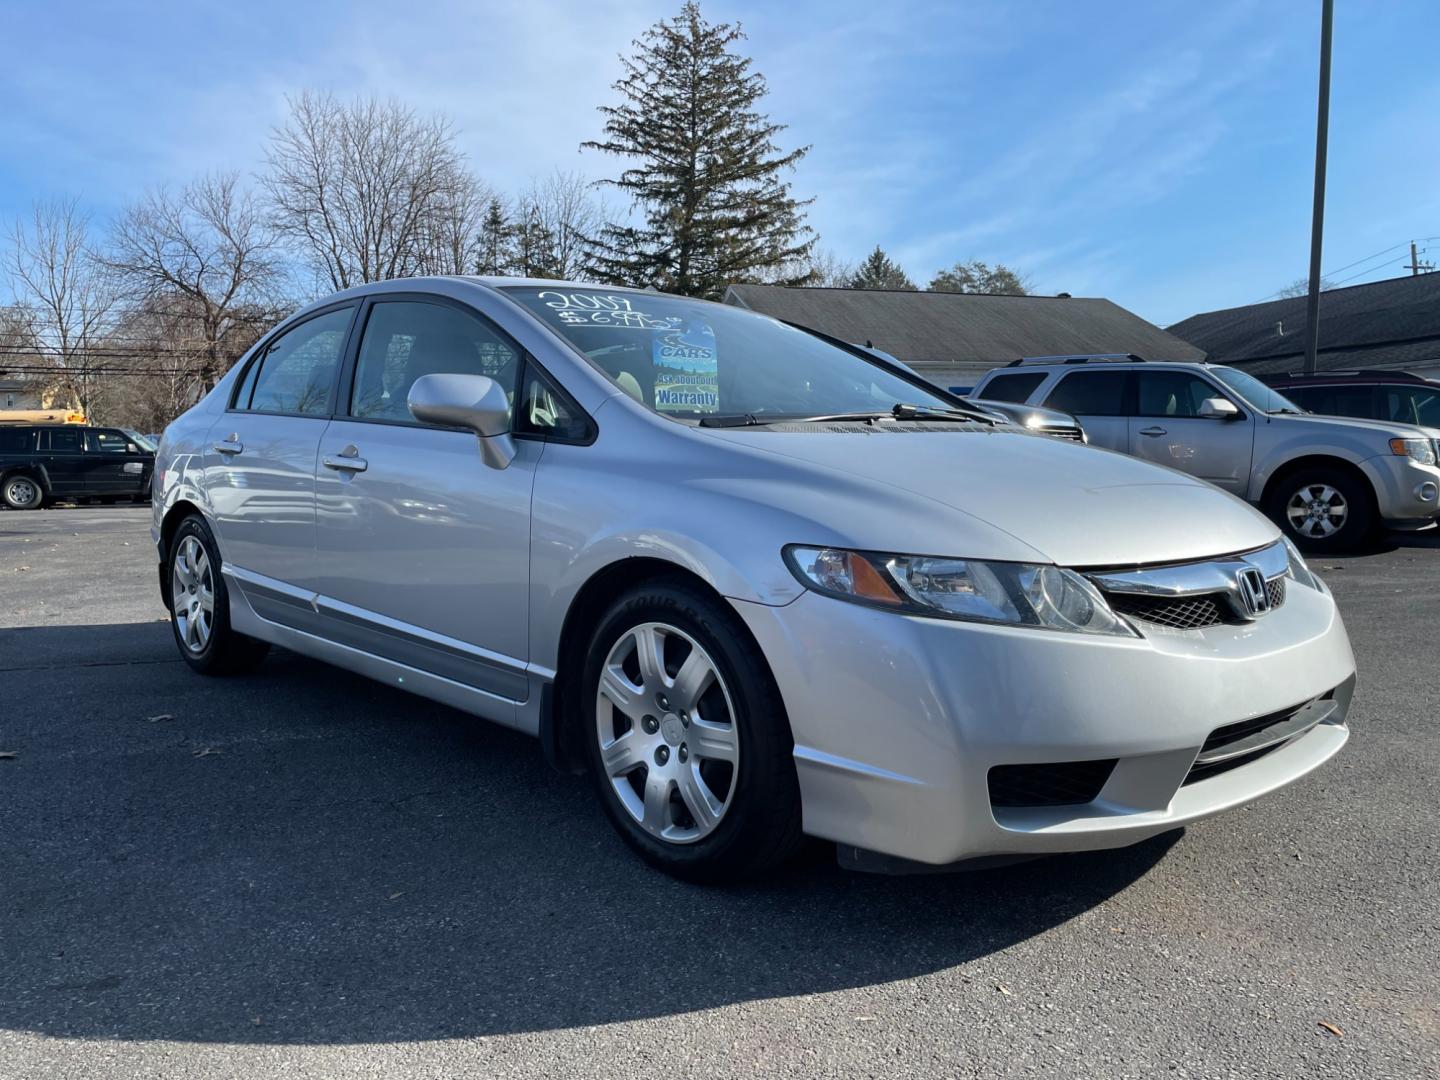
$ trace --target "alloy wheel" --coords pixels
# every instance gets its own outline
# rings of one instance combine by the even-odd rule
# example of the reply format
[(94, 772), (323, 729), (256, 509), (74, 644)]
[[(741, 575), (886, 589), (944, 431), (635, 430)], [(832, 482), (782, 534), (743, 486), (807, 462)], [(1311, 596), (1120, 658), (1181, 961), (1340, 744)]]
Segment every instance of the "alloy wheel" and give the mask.
[(1343, 527), (1349, 514), (1349, 506), (1341, 492), (1328, 484), (1317, 483), (1304, 486), (1292, 495), (1286, 507), (1286, 515), (1291, 526), (1298, 535), (1308, 538), (1317, 539), (1333, 536)]
[(596, 721), (602, 767), (626, 812), (651, 835), (671, 843), (688, 844), (703, 839), (716, 829), (733, 802), (739, 762), (739, 732), (729, 691), (713, 659), (690, 635), (668, 624), (650, 621), (627, 630), (612, 647), (601, 670), (596, 701)]
[(188, 535), (182, 539), (175, 554), (172, 572), (172, 610), (178, 635), (185, 648), (194, 653), (203, 652), (212, 635), (214, 612), (214, 584), (210, 561), (203, 545), (195, 535)]

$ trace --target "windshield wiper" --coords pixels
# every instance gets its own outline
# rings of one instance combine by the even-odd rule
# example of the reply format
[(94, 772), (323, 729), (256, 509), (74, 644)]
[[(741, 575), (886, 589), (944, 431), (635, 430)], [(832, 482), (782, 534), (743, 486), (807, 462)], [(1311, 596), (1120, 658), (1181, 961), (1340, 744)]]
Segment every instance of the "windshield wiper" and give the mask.
[(830, 414), (805, 417), (793, 422), (840, 422), (847, 421), (900, 420), (977, 421), (993, 425), (1002, 422), (988, 413), (964, 408), (948, 408), (905, 403), (897, 403), (888, 410)]
[(752, 413), (741, 413), (737, 414), (709, 415), (700, 418), (697, 426), (715, 428), (725, 428), (763, 425), (772, 421), (763, 421), (759, 419)]

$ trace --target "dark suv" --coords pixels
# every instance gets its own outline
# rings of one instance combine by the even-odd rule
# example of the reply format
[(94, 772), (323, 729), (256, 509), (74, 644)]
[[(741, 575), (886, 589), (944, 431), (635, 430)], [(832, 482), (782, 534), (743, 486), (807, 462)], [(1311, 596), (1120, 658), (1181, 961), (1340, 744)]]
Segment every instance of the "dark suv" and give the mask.
[(69, 425), (0, 425), (0, 501), (12, 509), (35, 509), (54, 499), (145, 502), (149, 497), (155, 447), (141, 435), (123, 429)]
[(1311, 412), (1319, 414), (1399, 422), (1429, 428), (1440, 428), (1440, 382), (1405, 372), (1334, 371), (1308, 375), (1297, 373), (1264, 377), (1263, 381), (1284, 393), (1287, 398)]

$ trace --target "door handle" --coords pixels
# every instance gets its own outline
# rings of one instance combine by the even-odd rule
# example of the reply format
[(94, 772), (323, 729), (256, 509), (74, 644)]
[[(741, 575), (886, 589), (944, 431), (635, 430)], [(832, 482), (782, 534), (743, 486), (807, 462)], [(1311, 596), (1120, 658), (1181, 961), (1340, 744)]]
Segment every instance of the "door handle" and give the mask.
[(223, 455), (233, 455), (240, 454), (243, 450), (243, 444), (239, 442), (233, 433), (224, 441), (214, 443), (213, 446), (214, 451)]
[(1167, 434), (1167, 430), (1164, 427), (1152, 426), (1151, 427), (1140, 429), (1138, 433), (1145, 436), (1156, 437)]
[(356, 473), (365, 471), (368, 467), (368, 461), (358, 456), (358, 447), (352, 444), (345, 447), (338, 456), (331, 456), (327, 455), (322, 458), (322, 464), (327, 468), (338, 471)]

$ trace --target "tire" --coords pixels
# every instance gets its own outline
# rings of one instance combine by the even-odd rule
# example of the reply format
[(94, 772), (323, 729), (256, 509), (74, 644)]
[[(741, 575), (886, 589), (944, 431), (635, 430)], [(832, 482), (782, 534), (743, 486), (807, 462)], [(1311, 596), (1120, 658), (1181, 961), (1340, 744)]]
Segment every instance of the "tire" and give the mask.
[(44, 493), (39, 481), (29, 474), (23, 473), (15, 473), (6, 477), (0, 487), (0, 498), (8, 507), (18, 510), (39, 509), (44, 501)]
[[(664, 580), (637, 586), (619, 598), (602, 617), (590, 641), (580, 688), (582, 731), (586, 754), (604, 811), (629, 846), (651, 864), (679, 878), (702, 883), (726, 883), (756, 876), (784, 864), (801, 843), (801, 803), (793, 756), (793, 740), (780, 695), (765, 659), (736, 615), (720, 601), (687, 582)], [(646, 643), (657, 660), (642, 671), (639, 656)], [(686, 690), (686, 682), (703, 690), (697, 695)]]
[(1372, 490), (1364, 478), (1339, 469), (1319, 466), (1299, 469), (1275, 480), (1266, 508), (1268, 514), (1297, 546), (1307, 551), (1322, 554), (1355, 550), (1373, 540), (1379, 521)]
[(206, 675), (229, 675), (253, 670), (264, 658), (269, 648), (268, 644), (235, 632), (230, 625), (227, 587), (222, 574), (218, 548), (206, 523), (196, 514), (183, 519), (172, 537), (166, 563), (172, 632), (183, 659), (193, 670)]

